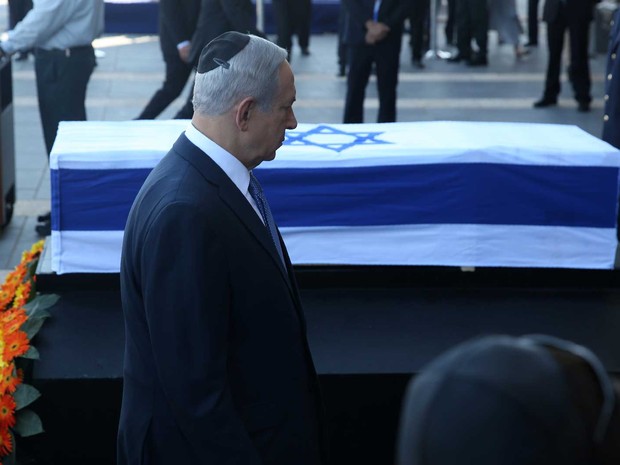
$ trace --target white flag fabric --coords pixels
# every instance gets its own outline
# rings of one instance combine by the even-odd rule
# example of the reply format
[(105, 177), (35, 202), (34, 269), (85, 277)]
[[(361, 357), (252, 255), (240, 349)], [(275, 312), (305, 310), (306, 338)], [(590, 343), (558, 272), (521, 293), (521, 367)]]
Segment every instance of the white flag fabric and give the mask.
[[(620, 151), (575, 126), (514, 123), (423, 122), (349, 125), (333, 124), (300, 124), (295, 130), (287, 131), (286, 140), (274, 161), (261, 164), (254, 172), (261, 183), (294, 264), (319, 265), (415, 265), (489, 267), (613, 268), (615, 255)], [(188, 125), (188, 121), (134, 121), (126, 122), (62, 122), (50, 159), (52, 182), (52, 269), (58, 273), (118, 272), (123, 231), (129, 209), (146, 176)]]

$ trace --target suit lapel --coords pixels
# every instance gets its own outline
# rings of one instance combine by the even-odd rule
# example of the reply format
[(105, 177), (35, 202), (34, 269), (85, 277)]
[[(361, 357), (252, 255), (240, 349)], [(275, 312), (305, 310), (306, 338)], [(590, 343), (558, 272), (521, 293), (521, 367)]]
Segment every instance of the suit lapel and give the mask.
[[(284, 266), (271, 239), (269, 232), (247, 200), (231, 180), (215, 162), (187, 139), (183, 133), (176, 142), (174, 148), (177, 153), (191, 164), (208, 180), (219, 187), (219, 194), (221, 199), (232, 211), (267, 252), (275, 263), (292, 293), (291, 282), (288, 275), (288, 271)], [(281, 241), (282, 246), (284, 250), (283, 242)]]

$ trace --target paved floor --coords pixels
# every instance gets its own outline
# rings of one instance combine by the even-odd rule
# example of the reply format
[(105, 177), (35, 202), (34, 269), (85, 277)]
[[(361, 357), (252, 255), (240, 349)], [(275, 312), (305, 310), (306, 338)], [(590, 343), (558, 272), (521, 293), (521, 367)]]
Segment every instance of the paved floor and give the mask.
[[(398, 90), (398, 121), (454, 120), (532, 122), (574, 124), (597, 136), (601, 135), (603, 83), (605, 55), (593, 55), (591, 61), (593, 80), (593, 110), (586, 114), (577, 112), (569, 85), (565, 81), (558, 108), (532, 110), (532, 102), (541, 96), (546, 62), (544, 25), (541, 25), (541, 46), (532, 50), (532, 54), (524, 60), (517, 61), (509, 45), (498, 46), (495, 32), (490, 33), (490, 67), (472, 68), (438, 59), (427, 60), (425, 70), (414, 69), (409, 62), (409, 48), (405, 38), (402, 51), (400, 82)], [(13, 220), (0, 234), (0, 276), (17, 264), (23, 251), (39, 238), (34, 231), (37, 215), (49, 209), (50, 189), (49, 174), (38, 113), (32, 59), (13, 63), (17, 203)], [(89, 119), (122, 121), (134, 118), (161, 82), (164, 68), (156, 36), (132, 36), (106, 36), (96, 41), (95, 47), (106, 55), (99, 59), (88, 90), (87, 109)], [(332, 33), (312, 37), (310, 57), (302, 57), (297, 49), (293, 50), (292, 64), (296, 77), (298, 99), (295, 108), (299, 122), (341, 122), (346, 81), (336, 76), (336, 37)], [(366, 122), (375, 121), (378, 103), (373, 82), (368, 87), (366, 106)], [(0, 24), (7, 24), (6, 0), (0, 0)], [(170, 118), (182, 103), (180, 98), (159, 118)], [(441, 28), (437, 37), (440, 48), (444, 44)], [(519, 0), (520, 12), (525, 13), (524, 0)]]

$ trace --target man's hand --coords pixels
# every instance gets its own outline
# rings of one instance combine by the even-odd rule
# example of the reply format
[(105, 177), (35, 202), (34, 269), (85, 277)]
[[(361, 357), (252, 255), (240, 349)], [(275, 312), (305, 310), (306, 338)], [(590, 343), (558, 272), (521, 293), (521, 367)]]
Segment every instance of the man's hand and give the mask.
[(182, 46), (178, 48), (178, 52), (181, 59), (183, 61), (188, 64), (191, 45), (191, 44), (192, 43), (188, 42)]
[(374, 44), (381, 41), (387, 36), (391, 29), (385, 23), (369, 20), (365, 24), (367, 30), (365, 38), (366, 43), (370, 45)]

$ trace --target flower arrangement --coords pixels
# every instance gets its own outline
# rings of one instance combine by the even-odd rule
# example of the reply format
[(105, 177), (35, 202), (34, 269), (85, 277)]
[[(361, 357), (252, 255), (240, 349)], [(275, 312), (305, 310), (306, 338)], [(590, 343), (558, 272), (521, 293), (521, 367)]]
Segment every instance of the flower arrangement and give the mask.
[(2, 461), (14, 451), (13, 432), (25, 437), (43, 432), (41, 421), (37, 414), (26, 408), (40, 396), (39, 390), (24, 382), (24, 372), (20, 365), (20, 359), (39, 359), (38, 350), (29, 343), (41, 327), (45, 319), (50, 316), (46, 309), (53, 305), (59, 297), (55, 295), (37, 295), (35, 285), (36, 278), (35, 272), (44, 242), (39, 240), (30, 250), (23, 253), (21, 261), (7, 276), (0, 288), (0, 457)]

